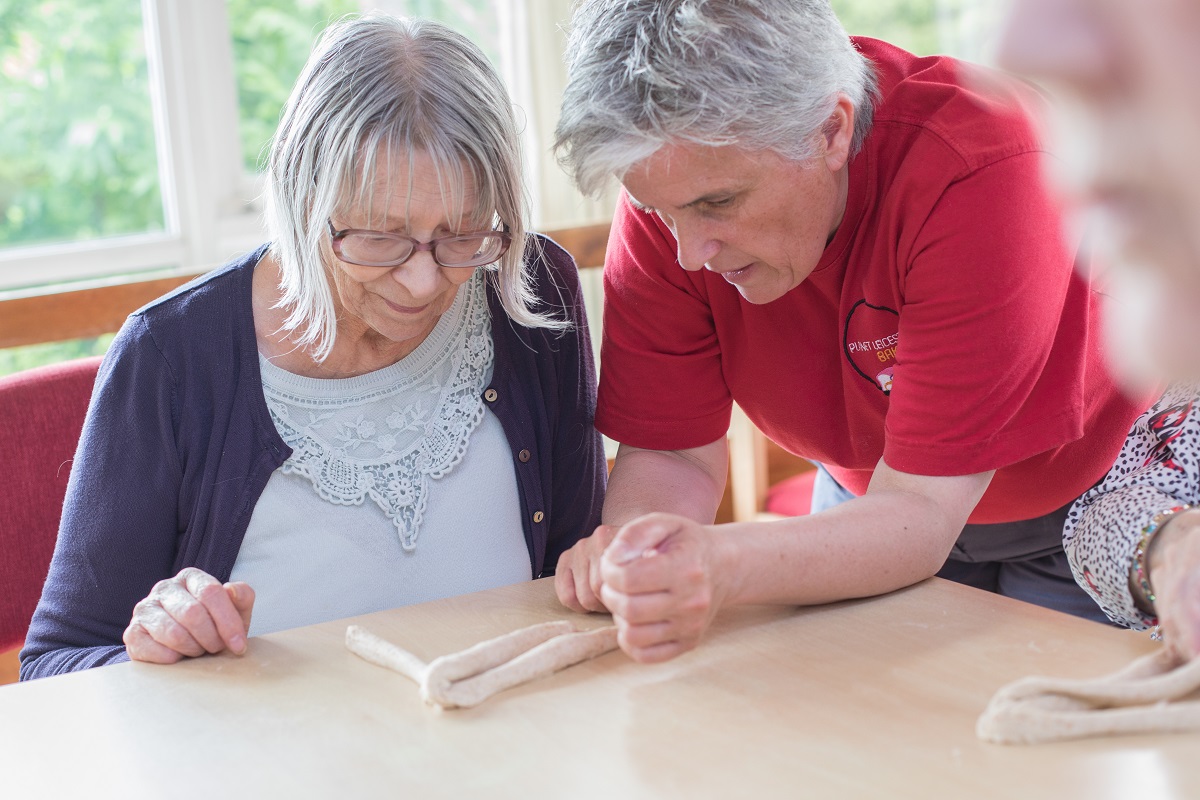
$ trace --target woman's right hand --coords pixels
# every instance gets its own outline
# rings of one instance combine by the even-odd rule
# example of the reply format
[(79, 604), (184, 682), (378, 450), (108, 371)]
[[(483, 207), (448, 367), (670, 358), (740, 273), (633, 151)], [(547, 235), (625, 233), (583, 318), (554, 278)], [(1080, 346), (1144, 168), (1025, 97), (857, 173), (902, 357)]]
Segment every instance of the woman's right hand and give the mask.
[(250, 586), (243, 582), (222, 583), (199, 569), (189, 567), (180, 571), (175, 577), (158, 582), (147, 597), (135, 606), (130, 624), (124, 632), (123, 641), (132, 660), (168, 664), (190, 657), (227, 650), (239, 655), (244, 653), (255, 595)]
[(1156, 597), (1155, 608), (1166, 645), (1172, 648), (1180, 660), (1190, 660), (1200, 655), (1200, 509), (1192, 509), (1174, 516), (1164, 527), (1150, 549), (1150, 574)]

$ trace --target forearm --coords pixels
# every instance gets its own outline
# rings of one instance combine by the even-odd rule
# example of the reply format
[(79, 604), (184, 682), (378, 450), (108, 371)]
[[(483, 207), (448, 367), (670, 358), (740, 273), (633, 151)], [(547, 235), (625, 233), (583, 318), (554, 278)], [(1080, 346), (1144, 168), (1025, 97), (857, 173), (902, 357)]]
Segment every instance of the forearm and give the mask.
[(1148, 556), (1150, 585), (1155, 597), (1153, 608), (1156, 613), (1161, 633), (1167, 644), (1182, 659), (1193, 659), (1200, 656), (1200, 510), (1193, 509), (1176, 514), (1161, 528), (1150, 543)]
[(931, 499), (904, 492), (877, 492), (858, 498), (816, 515), (765, 522), (736, 523), (717, 527), (721, 579), (726, 585), (727, 604), (776, 603), (807, 605), (878, 595), (910, 585), (934, 575), (944, 563), (962, 527)]
[(179, 537), (180, 466), (176, 455), (172, 408), (176, 390), (157, 349), (148, 343), (149, 335), (140, 329), (145, 320), (130, 318), (100, 369), (64, 499), (57, 542), (22, 655), (22, 679), (93, 667), (126, 658), (121, 634), (129, 622), (132, 609), (158, 579), (170, 575)]
[[(693, 498), (677, 489), (674, 513), (647, 514), (627, 523), (605, 544), (595, 579), (590, 573), (584, 588), (603, 582), (597, 593), (620, 627), (621, 647), (638, 661), (661, 661), (695, 646), (721, 607), (734, 604), (776, 604), (809, 605), (880, 594), (915, 583), (934, 574), (944, 562), (963, 525), (991, 480), (992, 472), (950, 477), (929, 477), (898, 472), (879, 461), (866, 495), (814, 516), (766, 522), (706, 525), (684, 515), (696, 510), (679, 503)], [(571, 607), (588, 605), (574, 601), (568, 585), (559, 593)], [(707, 474), (714, 477), (713, 462), (701, 458)], [(661, 492), (675, 487), (664, 480), (653, 487)]]
[[(1150, 544), (1145, 560), (1151, 589), (1157, 594), (1161, 594), (1164, 588), (1176, 582), (1180, 573), (1194, 571), (1199, 561), (1196, 556), (1200, 553), (1197, 536), (1200, 531), (1200, 508), (1192, 508), (1173, 515), (1159, 528)], [(1134, 569), (1130, 568), (1130, 588), (1136, 603), (1148, 614), (1156, 613), (1155, 606), (1143, 592)]]
[(91, 647), (65, 647), (36, 653), (31, 649), (23, 649), (21, 655), (20, 680), (24, 681), (43, 678), (115, 663), (128, 662), (129, 658), (124, 645), (106, 645)]
[(691, 451), (664, 451), (644, 450), (621, 445), (609, 481), (603, 509), (603, 523), (618, 527), (644, 514), (655, 512), (676, 514), (703, 524), (712, 524), (724, 491), (727, 465), (727, 448), (725, 439)]

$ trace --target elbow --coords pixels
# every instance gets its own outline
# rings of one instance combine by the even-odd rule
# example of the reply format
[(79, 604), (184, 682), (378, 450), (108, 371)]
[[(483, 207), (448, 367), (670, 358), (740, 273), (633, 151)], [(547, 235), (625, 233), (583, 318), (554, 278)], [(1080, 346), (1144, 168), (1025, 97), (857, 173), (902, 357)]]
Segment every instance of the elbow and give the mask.
[(27, 646), (20, 653), (20, 660), (18, 678), (19, 681), (23, 682), (43, 677), (47, 677), (48, 673), (43, 672), (45, 658), (45, 654), (33, 654)]

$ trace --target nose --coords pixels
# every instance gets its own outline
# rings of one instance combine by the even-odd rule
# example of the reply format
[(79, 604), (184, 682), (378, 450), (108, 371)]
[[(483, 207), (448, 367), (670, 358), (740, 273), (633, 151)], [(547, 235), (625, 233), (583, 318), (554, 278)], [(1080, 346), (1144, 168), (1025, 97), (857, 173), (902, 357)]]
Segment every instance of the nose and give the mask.
[(681, 266), (687, 271), (699, 271), (719, 253), (722, 245), (706, 225), (691, 222), (684, 227), (672, 221), (669, 225), (677, 240), (677, 258)]
[(1077, 91), (1101, 88), (1109, 78), (1109, 37), (1105, 30), (1104, 11), (1095, 0), (1017, 0), (1013, 4), (1002, 35), (998, 56), (999, 63), (1005, 68), (1028, 76), (1071, 86)]
[(430, 248), (418, 249), (406, 262), (391, 269), (391, 277), (404, 288), (411, 297), (419, 304), (433, 298), (444, 286), (446, 279), (441, 266), (435, 262)]

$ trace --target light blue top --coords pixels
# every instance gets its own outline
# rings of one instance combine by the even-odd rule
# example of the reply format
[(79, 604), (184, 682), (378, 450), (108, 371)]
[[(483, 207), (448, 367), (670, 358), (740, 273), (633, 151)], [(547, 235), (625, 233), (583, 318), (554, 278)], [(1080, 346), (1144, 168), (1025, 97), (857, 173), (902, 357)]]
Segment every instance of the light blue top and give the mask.
[(480, 395), (492, 377), (493, 357), (488, 310), (481, 280), (474, 279), (463, 286), (451, 308), (414, 352), (385, 369), (348, 379), (314, 379), (290, 374), (260, 357), (266, 399), (279, 433), (295, 452), (271, 477), (254, 510), (230, 578), (247, 582), (257, 592), (250, 632), (251, 636), (528, 580), (532, 577), (523, 530), (513, 456), (499, 420), (485, 408)]

